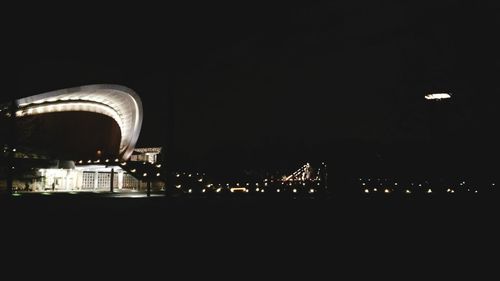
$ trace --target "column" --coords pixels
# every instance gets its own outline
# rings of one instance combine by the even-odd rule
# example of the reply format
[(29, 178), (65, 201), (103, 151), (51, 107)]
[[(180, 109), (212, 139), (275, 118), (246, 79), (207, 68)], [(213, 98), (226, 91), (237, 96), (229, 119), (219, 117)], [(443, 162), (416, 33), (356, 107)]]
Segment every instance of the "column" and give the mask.
[(98, 187), (98, 171), (95, 171), (94, 176), (94, 189), (95, 191)]

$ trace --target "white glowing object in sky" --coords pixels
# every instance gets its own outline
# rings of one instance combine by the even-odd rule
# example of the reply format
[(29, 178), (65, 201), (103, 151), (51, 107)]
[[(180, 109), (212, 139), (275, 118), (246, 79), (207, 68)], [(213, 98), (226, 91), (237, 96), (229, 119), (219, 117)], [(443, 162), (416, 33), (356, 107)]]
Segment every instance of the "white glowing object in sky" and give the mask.
[(143, 112), (142, 103), (139, 97), (131, 89), (118, 85), (97, 84), (59, 90), (24, 98), (17, 101), (19, 109), (16, 113), (18, 117), (56, 112), (64, 112), (79, 111), (92, 112), (108, 116), (115, 120), (120, 128), (121, 133), (120, 148), (120, 157), (124, 160), (128, 159), (132, 153), (138, 138), (142, 126)]
[(436, 100), (447, 99), (451, 98), (451, 95), (448, 93), (435, 93), (431, 94), (425, 95), (425, 99), (430, 100)]

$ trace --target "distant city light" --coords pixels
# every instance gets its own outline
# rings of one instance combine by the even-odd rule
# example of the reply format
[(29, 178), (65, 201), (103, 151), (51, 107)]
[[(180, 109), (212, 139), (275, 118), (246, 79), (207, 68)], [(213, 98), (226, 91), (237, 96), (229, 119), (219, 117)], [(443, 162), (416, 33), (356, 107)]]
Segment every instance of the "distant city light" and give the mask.
[(197, 180), (199, 181), (197, 182), (202, 182), (204, 180), (201, 178)]
[(216, 191), (218, 194), (221, 190), (221, 188), (218, 188)]
[(143, 173), (143, 177), (146, 177), (147, 175), (147, 173)]
[(175, 186), (175, 187), (179, 189), (180, 187), (181, 189), (181, 185), (180, 184)]
[(316, 191), (314, 189), (310, 189), (309, 191), (310, 193), (314, 193)]
[(188, 193), (192, 193), (192, 189), (190, 189), (189, 188)]
[(296, 193), (297, 191), (297, 189), (293, 189), (293, 192)]
[(404, 192), (407, 194), (411, 194), (411, 190), (408, 189)]
[(280, 193), (280, 189), (277, 189), (277, 193)]
[(206, 189), (202, 189), (202, 193), (205, 193), (206, 191)]
[(425, 95), (425, 99), (430, 100), (434, 100), (449, 99), (451, 98), (451, 94), (447, 93), (433, 93), (431, 94)]
[(157, 173), (156, 175), (157, 177), (160, 176), (160, 173)]
[(384, 192), (386, 193), (390, 193), (390, 190), (389, 189), (385, 189)]
[(365, 189), (364, 192), (368, 194), (370, 192), (369, 189)]
[(429, 193), (432, 193), (432, 189), (428, 189), (427, 192), (427, 193), (431, 194)]

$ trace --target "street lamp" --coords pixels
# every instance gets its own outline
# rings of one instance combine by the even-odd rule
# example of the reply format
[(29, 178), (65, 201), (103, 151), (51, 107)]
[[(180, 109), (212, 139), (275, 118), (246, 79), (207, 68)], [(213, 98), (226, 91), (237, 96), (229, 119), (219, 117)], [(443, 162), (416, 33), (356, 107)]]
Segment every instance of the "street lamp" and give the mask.
[(451, 93), (447, 93), (444, 92), (440, 93), (433, 93), (425, 95), (424, 98), (428, 100), (437, 100), (450, 99), (451, 97)]

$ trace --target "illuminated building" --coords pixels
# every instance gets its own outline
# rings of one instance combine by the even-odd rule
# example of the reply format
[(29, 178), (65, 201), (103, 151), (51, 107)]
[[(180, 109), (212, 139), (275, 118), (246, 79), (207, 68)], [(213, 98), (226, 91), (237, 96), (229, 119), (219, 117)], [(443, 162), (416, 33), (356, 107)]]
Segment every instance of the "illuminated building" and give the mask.
[[(15, 189), (38, 191), (49, 190), (109, 190), (112, 182), (116, 189), (140, 187), (140, 177), (133, 175), (120, 165), (131, 158), (140, 133), (143, 117), (142, 103), (138, 95), (131, 89), (119, 85), (97, 84), (58, 90), (15, 100), (13, 109), (7, 105), (0, 105), (1, 111), (0, 125), (5, 126), (14, 124), (16, 135), (15, 143), (17, 147), (12, 150), (16, 171), (14, 185)], [(157, 153), (145, 153), (148, 162), (156, 163)], [(1, 139), (6, 152), (9, 148), (5, 140)], [(153, 175), (159, 175), (159, 171), (154, 170)], [(4, 184), (0, 179), (0, 190)], [(146, 171), (142, 171), (141, 175), (147, 175)]]

